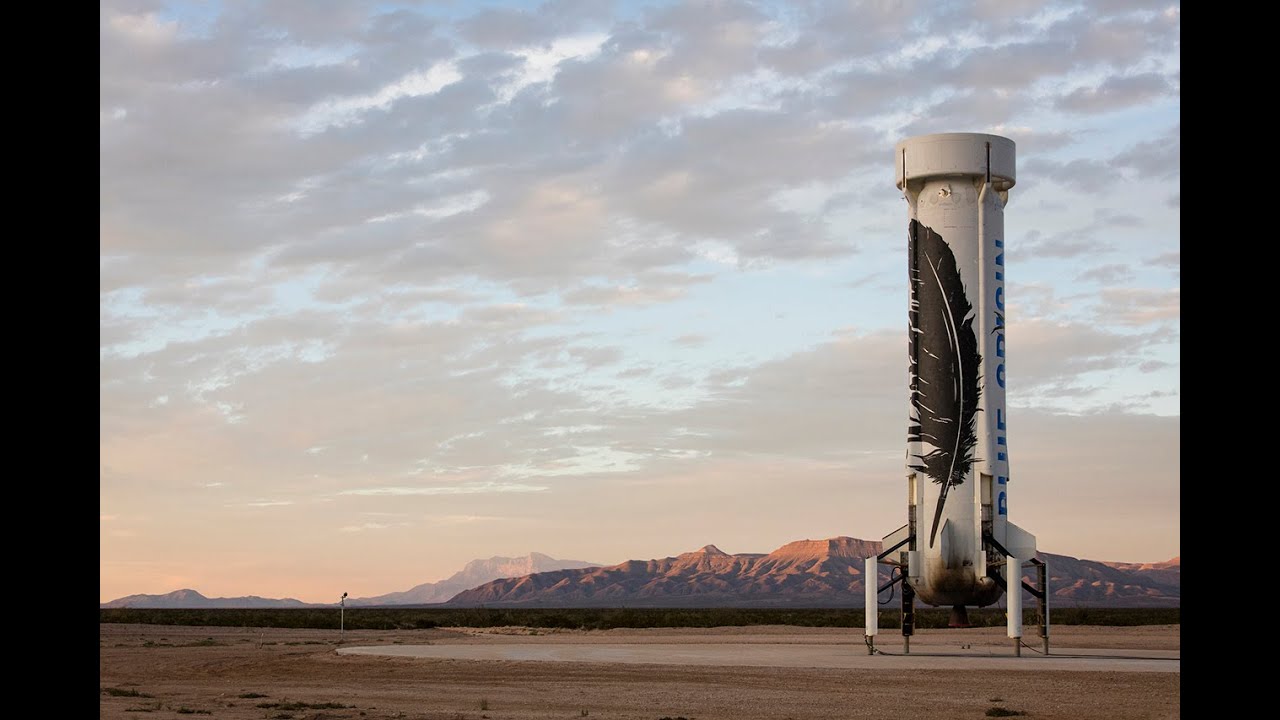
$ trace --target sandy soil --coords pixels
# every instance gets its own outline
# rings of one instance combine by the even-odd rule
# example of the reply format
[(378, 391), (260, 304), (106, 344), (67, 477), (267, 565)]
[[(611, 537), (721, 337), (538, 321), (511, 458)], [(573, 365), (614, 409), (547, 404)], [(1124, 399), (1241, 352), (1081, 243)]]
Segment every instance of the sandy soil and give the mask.
[[(536, 720), (585, 717), (624, 720), (655, 720), (903, 718), (913, 720), (984, 719), (993, 707), (1022, 712), (1030, 719), (1180, 718), (1180, 673), (938, 670), (723, 667), (561, 662), (484, 661), (337, 655), (337, 631), (102, 624), (100, 628), (100, 717), (121, 719), (210, 717), (238, 719), (322, 720), (344, 718), (398, 718), (432, 720)], [(346, 632), (343, 645), (531, 643), (784, 643), (864, 645), (860, 629), (752, 627), (745, 628), (567, 631), (508, 628)], [(1180, 651), (1180, 626), (1112, 627), (1061, 626), (1053, 629), (1053, 647)], [(1008, 648), (1001, 628), (921, 631), (912, 639), (913, 652), (969, 647)], [(901, 636), (882, 633), (876, 645), (898, 653)]]

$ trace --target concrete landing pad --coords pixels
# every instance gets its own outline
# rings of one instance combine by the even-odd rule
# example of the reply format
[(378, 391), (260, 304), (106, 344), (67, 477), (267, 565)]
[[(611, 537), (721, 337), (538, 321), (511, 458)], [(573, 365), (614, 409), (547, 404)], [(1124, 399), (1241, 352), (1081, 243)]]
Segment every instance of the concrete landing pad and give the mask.
[(497, 642), (478, 644), (391, 645), (342, 647), (337, 654), (443, 659), (720, 666), (870, 669), (991, 669), (1009, 671), (1104, 671), (1180, 673), (1180, 651), (1070, 648), (1053, 649), (1048, 657), (1023, 647), (1021, 658), (1014, 656), (1012, 647), (938, 651), (925, 648), (909, 655), (901, 654), (901, 644), (879, 648), (892, 654), (869, 655), (864, 645), (732, 643), (505, 643)]

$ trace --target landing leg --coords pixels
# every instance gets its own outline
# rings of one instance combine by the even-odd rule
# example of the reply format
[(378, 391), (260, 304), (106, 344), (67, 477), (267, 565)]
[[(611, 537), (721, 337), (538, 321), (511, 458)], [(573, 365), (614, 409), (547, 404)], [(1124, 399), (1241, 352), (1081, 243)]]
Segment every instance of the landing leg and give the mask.
[(1040, 622), (1040, 635), (1043, 641), (1044, 655), (1049, 655), (1049, 597), (1047, 585), (1047, 565), (1043, 562), (1037, 562), (1037, 582), (1040, 593), (1037, 598)]
[(875, 555), (865, 559), (864, 571), (865, 609), (865, 639), (869, 655), (875, 655), (874, 638), (878, 631), (878, 559)]

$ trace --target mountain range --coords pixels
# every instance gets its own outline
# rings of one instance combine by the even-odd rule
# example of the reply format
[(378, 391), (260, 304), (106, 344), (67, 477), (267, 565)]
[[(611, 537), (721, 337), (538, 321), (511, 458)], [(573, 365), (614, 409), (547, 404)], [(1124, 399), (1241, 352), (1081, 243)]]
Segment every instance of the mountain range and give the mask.
[[(861, 607), (863, 596), (863, 558), (880, 553), (881, 542), (842, 537), (794, 541), (768, 553), (726, 553), (712, 545), (673, 557), (629, 561), (605, 567), (579, 561), (558, 560), (536, 552), (519, 558), (496, 557), (472, 562), (446, 580), (419, 585), (401, 592), (347, 601), (351, 606), (432, 605), (448, 607), (503, 606), (534, 607)], [(1048, 553), (1037, 554), (1048, 564), (1053, 606), (1178, 607), (1180, 602), (1180, 558), (1158, 563), (1101, 562)], [(257, 598), (207, 598), (189, 589), (166, 595), (135, 595), (105, 603), (101, 607), (305, 607), (300, 601)], [(889, 567), (881, 565), (879, 583), (887, 582)], [(1023, 576), (1034, 584), (1027, 568)]]
[[(629, 561), (608, 567), (557, 571), (496, 580), (460, 593), (447, 602), (448, 606), (637, 607), (751, 606), (842, 607), (862, 606), (864, 558), (880, 553), (881, 542), (844, 537), (791, 542), (767, 554), (728, 554), (711, 545), (674, 557), (644, 561)], [(1155, 564), (1105, 563), (1046, 553), (1037, 554), (1049, 568), (1052, 605), (1082, 606), (1177, 607), (1180, 601), (1180, 566), (1178, 558)], [(889, 580), (889, 568), (881, 564), (878, 585)], [(1034, 585), (1030, 567), (1024, 569), (1024, 578)]]

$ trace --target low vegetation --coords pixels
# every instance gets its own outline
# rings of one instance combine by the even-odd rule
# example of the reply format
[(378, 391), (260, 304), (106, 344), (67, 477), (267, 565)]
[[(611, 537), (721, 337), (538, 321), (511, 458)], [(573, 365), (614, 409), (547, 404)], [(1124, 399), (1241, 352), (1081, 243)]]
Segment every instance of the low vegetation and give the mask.
[(103, 687), (102, 694), (115, 697), (151, 698), (155, 696), (144, 693), (132, 688), (110, 687)]
[[(1023, 711), (1012, 710), (1001, 706), (996, 706), (987, 709), (985, 713), (986, 717), (1005, 717), (1024, 716), (1028, 714)], [(989, 702), (996, 703), (1000, 703), (1004, 702), (1003, 698), (997, 696), (989, 699)]]
[[(442, 627), (494, 627), (513, 626), (589, 630), (617, 628), (697, 627), (776, 625), (816, 627), (864, 627), (864, 611), (860, 608), (777, 609), (725, 608), (599, 608), (571, 609), (494, 608), (346, 608), (345, 629), (403, 630)], [(338, 629), (338, 609), (305, 608), (269, 609), (160, 609), (100, 608), (100, 622), (200, 626)], [(1180, 608), (1052, 608), (1051, 624), (1124, 626), (1180, 624)], [(917, 629), (946, 628), (951, 613), (949, 608), (917, 608), (915, 618)], [(999, 608), (970, 609), (967, 614), (974, 627), (1002, 626), (1006, 623), (1004, 610)], [(900, 612), (895, 608), (880, 610), (879, 627), (885, 629), (899, 628)], [(1035, 609), (1024, 612), (1024, 627), (1033, 630), (1038, 621)], [(206, 640), (193, 643), (198, 646), (214, 644)]]
[(349, 706), (334, 702), (309, 703), (294, 701), (296, 702), (282, 701), (284, 702), (262, 703), (257, 704), (256, 707), (266, 709), (276, 709), (284, 711), (291, 711), (315, 709), (344, 709), (356, 706)]

